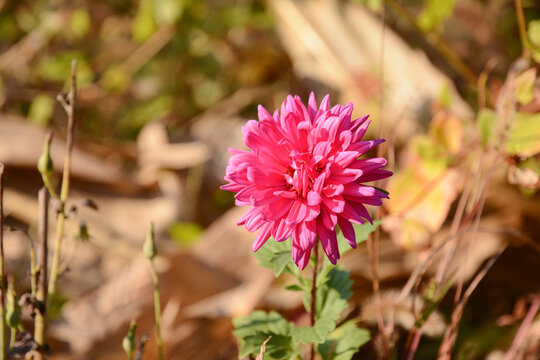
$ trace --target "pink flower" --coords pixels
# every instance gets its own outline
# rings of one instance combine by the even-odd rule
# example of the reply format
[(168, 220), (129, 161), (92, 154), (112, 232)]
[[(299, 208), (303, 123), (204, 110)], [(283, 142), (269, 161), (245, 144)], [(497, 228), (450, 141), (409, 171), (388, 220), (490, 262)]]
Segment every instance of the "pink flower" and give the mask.
[(361, 184), (391, 176), (391, 172), (381, 169), (387, 163), (384, 158), (358, 158), (385, 139), (361, 141), (369, 125), (368, 116), (351, 121), (353, 104), (339, 105), (329, 108), (328, 94), (318, 108), (312, 92), (307, 109), (298, 96), (288, 96), (281, 108), (281, 114), (277, 109), (273, 116), (260, 105), (258, 109), (259, 121), (251, 120), (242, 128), (245, 143), (250, 150), (228, 149), (232, 155), (227, 166), (225, 180), (229, 182), (222, 189), (235, 192), (236, 206), (253, 206), (237, 223), (250, 231), (260, 230), (252, 246), (253, 251), (257, 251), (271, 236), (278, 242), (292, 237), (292, 259), (302, 270), (307, 264), (313, 247), (319, 239), (329, 260), (335, 265), (340, 256), (336, 234), (337, 224), (351, 247), (356, 248), (355, 232), (351, 223), (362, 224), (365, 220), (372, 221), (364, 204), (379, 206), (387, 195), (371, 186)]

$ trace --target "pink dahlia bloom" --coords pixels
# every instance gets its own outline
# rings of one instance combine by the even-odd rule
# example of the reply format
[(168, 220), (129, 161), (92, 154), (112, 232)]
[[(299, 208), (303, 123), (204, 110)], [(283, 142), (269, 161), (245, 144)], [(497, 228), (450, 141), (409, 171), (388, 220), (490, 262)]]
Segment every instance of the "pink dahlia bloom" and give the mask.
[(225, 180), (229, 182), (222, 189), (235, 192), (236, 205), (253, 207), (239, 220), (238, 225), (243, 225), (250, 231), (260, 230), (253, 244), (252, 251), (257, 251), (272, 236), (277, 242), (292, 238), (292, 259), (302, 270), (307, 264), (313, 247), (319, 239), (329, 260), (335, 265), (340, 256), (336, 234), (337, 224), (351, 247), (356, 248), (355, 232), (351, 223), (362, 224), (365, 220), (373, 222), (364, 204), (379, 206), (382, 198), (389, 198), (385, 193), (363, 183), (389, 177), (392, 173), (381, 168), (387, 163), (384, 158), (358, 158), (385, 139), (361, 141), (369, 125), (368, 116), (351, 121), (353, 107), (352, 102), (344, 106), (336, 105), (330, 109), (327, 94), (318, 108), (312, 92), (307, 108), (298, 97), (288, 96), (281, 108), (281, 113), (277, 110), (272, 115), (260, 105), (258, 109), (259, 121), (251, 120), (242, 128), (245, 143), (250, 150), (229, 149), (232, 155), (227, 166)]

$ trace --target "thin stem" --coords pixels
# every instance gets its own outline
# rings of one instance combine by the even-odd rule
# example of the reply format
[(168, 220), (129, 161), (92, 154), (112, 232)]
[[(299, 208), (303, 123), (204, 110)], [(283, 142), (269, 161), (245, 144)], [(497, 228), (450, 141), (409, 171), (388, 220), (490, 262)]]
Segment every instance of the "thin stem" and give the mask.
[(14, 327), (12, 328), (10, 328), (10, 336), (9, 347), (11, 350), (14, 346), (16, 338), (17, 333), (17, 329)]
[(38, 346), (38, 353), (36, 357), (37, 359), (41, 358), (45, 347), (46, 318), (48, 278), (47, 279), (48, 265), (48, 213), (49, 193), (44, 186), (39, 192), (39, 222), (38, 226), (39, 230), (39, 262), (38, 266), (39, 270), (39, 277), (37, 285), (37, 290), (36, 299), (39, 305), (35, 314), (35, 323), (34, 338)]
[(516, 359), (518, 354), (519, 349), (521, 345), (524, 341), (527, 334), (532, 324), (535, 319), (536, 315), (540, 309), (540, 296), (537, 294), (532, 303), (516, 335), (515, 336), (511, 346), (504, 358), (504, 360), (509, 360)]
[(64, 164), (63, 177), (60, 198), (60, 209), (57, 218), (57, 227), (54, 251), (51, 268), (50, 280), (48, 290), (48, 301), (50, 301), (56, 290), (56, 284), (59, 273), (60, 256), (64, 231), (65, 214), (64, 210), (68, 196), (70, 183), (71, 154), (73, 146), (75, 125), (75, 107), (77, 86), (76, 83), (76, 73), (77, 63), (73, 59), (71, 69), (71, 89), (69, 95), (69, 104), (63, 104), (68, 116), (67, 150)]
[(154, 297), (155, 316), (156, 330), (156, 335), (158, 351), (158, 360), (163, 360), (163, 344), (161, 334), (161, 305), (159, 287), (159, 279), (154, 263), (153, 259), (150, 259), (150, 263), (153, 281), (154, 289), (153, 287)]
[(6, 311), (5, 304), (6, 286), (4, 264), (4, 244), (3, 233), (4, 219), (3, 202), (4, 180), (4, 165), (0, 162), (0, 360), (7, 359), (6, 329)]
[[(310, 312), (310, 324), (312, 327), (315, 326), (316, 312), (315, 307), (316, 309), (316, 292), (317, 288), (316, 285), (317, 277), (319, 250), (318, 241), (315, 246), (314, 253), (314, 261), (312, 279), (311, 295)], [(315, 344), (311, 344), (311, 348), (310, 359), (313, 360), (315, 359)]]
[(530, 59), (530, 52), (529, 43), (527, 37), (526, 27), (524, 14), (522, 5), (521, 0), (515, 0), (514, 3), (515, 3), (516, 13), (518, 24), (519, 34), (522, 47), (522, 57), (528, 60)]
[(418, 348), (422, 335), (422, 327), (414, 329), (412, 338), (407, 356), (407, 360), (413, 360), (416, 352)]
[(481, 281), (495, 262), (504, 251), (506, 248), (506, 244), (498, 253), (491, 257), (474, 278), (469, 285), (463, 296), (455, 307), (452, 313), (450, 325), (446, 328), (441, 345), (439, 349), (438, 360), (451, 360), (451, 351), (455, 343), (458, 325), (463, 313), (463, 310), (471, 295)]

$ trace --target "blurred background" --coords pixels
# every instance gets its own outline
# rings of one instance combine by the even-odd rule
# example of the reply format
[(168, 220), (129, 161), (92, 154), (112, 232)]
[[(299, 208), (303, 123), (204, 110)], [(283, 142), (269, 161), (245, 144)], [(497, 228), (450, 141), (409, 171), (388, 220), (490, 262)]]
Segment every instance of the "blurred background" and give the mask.
[[(67, 116), (55, 96), (69, 91), (71, 60), (77, 59), (76, 133), (68, 216), (57, 297), (53, 298), (49, 336), (53, 359), (125, 359), (121, 343), (132, 319), (139, 321), (138, 336), (153, 334), (152, 282), (148, 264), (140, 251), (151, 221), (157, 226), (165, 350), (168, 359), (237, 359), (237, 344), (232, 334), (231, 317), (249, 314), (254, 308), (276, 309), (300, 324), (307, 323), (299, 295), (279, 289), (287, 279), (275, 281), (271, 271), (259, 267), (250, 252), (253, 235), (235, 225), (245, 209), (234, 208), (234, 195), (220, 190), (230, 147), (243, 148), (241, 126), (256, 116), (258, 103), (273, 112), (289, 94), (298, 94), (305, 101), (312, 90), (320, 101), (329, 92), (331, 104), (354, 102), (356, 117), (371, 113), (372, 125), (366, 137), (376, 138), (380, 128), (387, 141), (384, 150), (395, 175), (386, 186), (391, 198), (385, 205), (379, 276), (389, 304), (394, 290), (402, 287), (415, 267), (449, 232), (460, 198), (464, 198), (465, 213), (475, 217), (481, 200), (478, 230), (461, 241), (451, 270), (468, 281), (488, 258), (504, 248), (503, 254), (473, 294), (462, 319), (455, 352), (466, 359), (481, 359), (509, 346), (533, 293), (540, 289), (540, 205), (538, 194), (540, 138), (540, 87), (536, 75), (540, 55), (540, 3), (523, 0), (528, 53), (523, 52), (514, 0), (338, 0), (196, 0), (22, 1), (0, 0), (0, 162), (5, 163), (6, 271), (15, 276), (18, 296), (29, 290), (30, 245), (36, 239), (37, 193), (43, 182), (36, 166), (48, 130), (54, 133), (52, 149), (56, 180), (59, 185), (65, 152)], [(351, 313), (370, 328), (371, 272), (364, 246), (342, 259), (355, 280)], [(442, 333), (435, 331), (418, 349), (417, 359), (434, 359)], [(451, 299), (441, 302), (439, 317), (432, 317), (434, 330), (448, 322)], [(149, 337), (143, 359), (155, 358), (155, 338)], [(373, 358), (373, 345), (367, 344), (355, 358)], [(537, 347), (540, 341), (540, 324), (537, 320), (530, 340)], [(407, 306), (397, 323), (407, 335)], [(23, 313), (23, 323), (30, 331), (31, 319)], [(50, 216), (50, 232), (54, 234), (55, 218)]]

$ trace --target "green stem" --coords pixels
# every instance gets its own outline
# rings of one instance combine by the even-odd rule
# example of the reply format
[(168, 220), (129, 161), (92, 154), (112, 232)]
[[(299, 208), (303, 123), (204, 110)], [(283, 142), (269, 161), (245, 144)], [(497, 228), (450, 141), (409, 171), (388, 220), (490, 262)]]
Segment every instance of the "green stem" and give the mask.
[(6, 328), (6, 310), (5, 305), (6, 285), (4, 267), (4, 258), (3, 223), (4, 218), (3, 217), (3, 200), (4, 178), (3, 176), (4, 172), (4, 165), (0, 163), (0, 360), (7, 359)]
[[(318, 257), (318, 241), (314, 247), (314, 261), (312, 279), (311, 295), (310, 312), (310, 324), (312, 327), (315, 326), (316, 314), (316, 289), (317, 291), (316, 283), (317, 279)], [(315, 344), (311, 343), (311, 348), (310, 359), (313, 360), (315, 359)]]
[(18, 330), (14, 327), (10, 327), (10, 337), (9, 348), (13, 348), (14, 347), (17, 331)]
[(38, 354), (37, 358), (40, 358), (45, 347), (46, 318), (47, 302), (47, 278), (48, 264), (47, 266), (48, 254), (48, 211), (49, 193), (45, 187), (39, 191), (39, 261), (39, 275), (37, 282), (36, 300), (40, 305), (35, 313), (34, 334), (34, 338), (38, 346)]
[(153, 259), (150, 259), (150, 263), (153, 281), (153, 285), (155, 314), (156, 332), (156, 336), (158, 351), (158, 360), (163, 360), (163, 344), (161, 334), (161, 305), (159, 287), (159, 279), (154, 263)]
[(74, 118), (76, 95), (76, 61), (73, 59), (71, 71), (71, 89), (69, 95), (69, 102), (67, 105), (61, 96), (59, 98), (63, 104), (68, 116), (67, 149), (64, 165), (62, 184), (60, 198), (60, 208), (57, 219), (57, 227), (54, 251), (51, 267), (50, 279), (48, 289), (48, 301), (50, 301), (56, 290), (56, 284), (59, 274), (60, 256), (64, 231), (65, 214), (64, 211), (69, 192), (70, 181), (71, 156), (73, 145), (75, 122), (75, 116)]
[(515, 0), (516, 13), (518, 24), (519, 34), (522, 47), (522, 57), (528, 60), (530, 59), (530, 50), (529, 43), (527, 37), (526, 27), (524, 14), (522, 5), (521, 0)]

